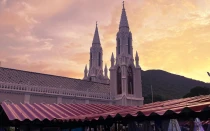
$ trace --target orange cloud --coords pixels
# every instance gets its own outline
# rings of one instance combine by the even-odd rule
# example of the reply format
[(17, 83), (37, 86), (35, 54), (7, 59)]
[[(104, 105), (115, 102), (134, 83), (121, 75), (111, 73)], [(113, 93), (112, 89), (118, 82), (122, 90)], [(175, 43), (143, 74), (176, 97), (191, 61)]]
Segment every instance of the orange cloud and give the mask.
[(69, 58), (74, 61), (78, 64), (83, 64), (83, 65), (87, 64), (88, 66), (89, 62), (88, 64), (89, 60), (89, 53), (87, 52), (83, 53), (78, 53), (71, 57)]

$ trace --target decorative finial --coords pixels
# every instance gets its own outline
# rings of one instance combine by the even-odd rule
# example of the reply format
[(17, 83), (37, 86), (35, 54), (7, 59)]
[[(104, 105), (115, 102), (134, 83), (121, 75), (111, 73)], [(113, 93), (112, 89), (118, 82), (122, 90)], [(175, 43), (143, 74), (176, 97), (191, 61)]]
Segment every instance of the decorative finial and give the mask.
[(136, 53), (136, 58), (135, 56), (136, 66), (138, 68), (140, 68), (139, 63), (139, 58), (137, 50)]
[(112, 51), (111, 59), (114, 59), (114, 55)]
[(85, 70), (83, 71), (87, 72), (87, 63), (85, 66)]
[(136, 50), (136, 57), (138, 57), (138, 52)]
[(96, 28), (98, 24), (97, 25), (97, 20), (96, 23)]
[(123, 2), (123, 10), (124, 8), (124, 0)]
[(115, 60), (113, 52), (112, 51), (111, 60), (111, 67), (114, 67), (114, 64)]

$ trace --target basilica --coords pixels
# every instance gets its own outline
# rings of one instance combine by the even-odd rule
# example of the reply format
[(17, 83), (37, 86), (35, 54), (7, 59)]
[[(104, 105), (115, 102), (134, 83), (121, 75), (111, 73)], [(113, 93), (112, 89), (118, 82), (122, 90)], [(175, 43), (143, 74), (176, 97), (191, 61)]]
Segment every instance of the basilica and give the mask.
[[(132, 38), (132, 34), (130, 30), (127, 17), (125, 8), (123, 3), (123, 6), (119, 25), (119, 29), (116, 35), (116, 54), (110, 54), (111, 67), (108, 69), (106, 65), (103, 70), (103, 51), (99, 35), (99, 30), (96, 23), (95, 33), (94, 34), (91, 48), (90, 49), (89, 69), (85, 65), (84, 73), (84, 77), (82, 80), (78, 79), (51, 75), (25, 71), (1, 67), (0, 68), (0, 102), (23, 103), (68, 103), (101, 104), (122, 105), (126, 106), (137, 105), (142, 105), (144, 99), (142, 93), (141, 68), (139, 64), (139, 57), (137, 52), (133, 54)], [(108, 73), (110, 73), (110, 78), (108, 78)]]

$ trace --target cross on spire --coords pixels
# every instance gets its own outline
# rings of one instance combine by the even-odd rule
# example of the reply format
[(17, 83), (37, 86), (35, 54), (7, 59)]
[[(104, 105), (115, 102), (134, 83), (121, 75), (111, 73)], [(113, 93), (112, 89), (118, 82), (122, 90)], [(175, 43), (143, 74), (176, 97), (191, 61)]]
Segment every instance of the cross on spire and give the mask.
[(96, 28), (98, 24), (96, 20)]
[(123, 2), (123, 10), (124, 8), (124, 0)]
[(123, 7), (121, 17), (120, 24), (119, 28), (124, 27), (128, 27), (129, 28), (128, 22), (125, 9), (124, 4), (124, 0), (123, 2)]

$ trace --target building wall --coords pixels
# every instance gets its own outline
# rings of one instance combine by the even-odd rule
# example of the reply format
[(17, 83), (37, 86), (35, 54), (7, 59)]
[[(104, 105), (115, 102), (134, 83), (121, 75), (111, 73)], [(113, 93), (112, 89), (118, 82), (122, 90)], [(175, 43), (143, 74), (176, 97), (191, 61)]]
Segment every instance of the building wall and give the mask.
[(35, 95), (31, 95), (30, 98), (30, 103), (49, 103), (50, 104), (57, 103), (57, 97), (55, 96), (49, 96)]
[(92, 104), (110, 104), (110, 102), (109, 101), (105, 101), (95, 100), (90, 100), (89, 103)]
[(97, 100), (89, 99), (81, 99), (77, 98), (77, 99), (66, 98), (62, 98), (62, 103), (67, 103), (72, 104), (70, 103), (84, 104), (110, 104), (110, 101)]
[(73, 99), (62, 98), (62, 103), (66, 104), (70, 104), (73, 103)]
[(139, 105), (143, 105), (143, 100), (127, 100), (127, 105), (134, 106)]
[(62, 103), (73, 104), (73, 103), (80, 104), (85, 104), (85, 99), (73, 98), (75, 99), (71, 98), (62, 98)]
[(117, 105), (122, 105), (122, 100), (115, 100), (114, 104)]
[(76, 99), (72, 102), (74, 103), (81, 104), (85, 104), (85, 99)]
[(85, 103), (85, 99), (80, 99), (76, 98), (78, 99), (73, 98), (75, 99), (71, 98), (62, 98), (62, 103), (72, 104), (73, 103), (77, 103), (80, 104), (78, 103), (83, 104)]
[(86, 98), (77, 98), (65, 97), (59, 96), (59, 97), (55, 95), (37, 94), (32, 94), (21, 92), (23, 93), (10, 92), (8, 93), (4, 92), (0, 92), (0, 102), (2, 102), (6, 100), (8, 100), (14, 103), (46, 103), (50, 104), (57, 103), (64, 103), (71, 104), (75, 103), (80, 104), (112, 104), (112, 102), (108, 100), (97, 99), (97, 100)]
[(24, 103), (24, 94), (12, 93), (0, 92), (0, 102), (2, 102), (6, 100), (9, 100), (14, 103), (21, 103), (19, 102)]
[(143, 105), (143, 100), (134, 100), (123, 98), (125, 99), (121, 98), (123, 99), (117, 100), (114, 101), (114, 105), (123, 105), (132, 106), (136, 106)]

